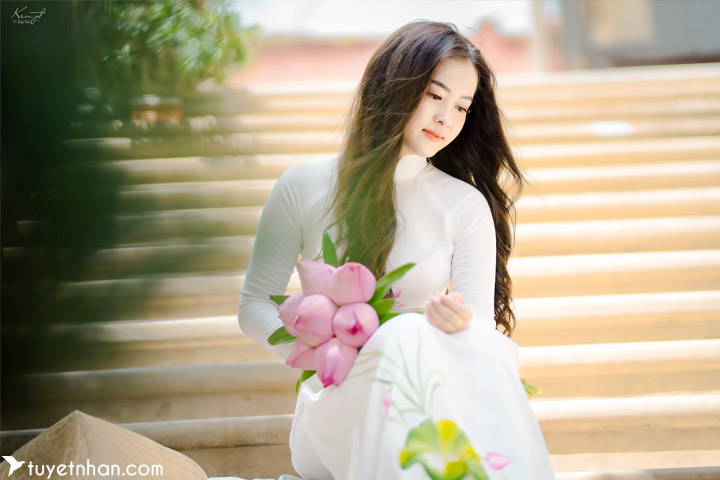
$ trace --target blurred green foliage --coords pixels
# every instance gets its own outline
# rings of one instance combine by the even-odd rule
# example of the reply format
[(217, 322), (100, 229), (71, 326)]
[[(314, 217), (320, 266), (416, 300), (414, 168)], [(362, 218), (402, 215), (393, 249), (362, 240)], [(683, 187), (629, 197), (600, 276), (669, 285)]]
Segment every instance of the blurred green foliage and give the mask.
[(78, 4), (87, 10), (87, 17), (96, 27), (103, 45), (97, 63), (105, 92), (109, 94), (131, 95), (154, 93), (181, 95), (191, 93), (201, 80), (212, 78), (219, 82), (223, 80), (226, 67), (244, 61), (247, 54), (247, 32), (241, 28), (239, 15), (231, 10), (229, 0), (192, 1), (186, 0), (125, 1), (103, 0)]

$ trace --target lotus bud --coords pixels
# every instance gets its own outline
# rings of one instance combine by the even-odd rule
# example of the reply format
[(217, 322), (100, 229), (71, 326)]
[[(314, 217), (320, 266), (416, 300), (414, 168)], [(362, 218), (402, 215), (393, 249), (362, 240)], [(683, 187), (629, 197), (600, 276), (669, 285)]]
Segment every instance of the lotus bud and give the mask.
[(330, 283), (330, 279), (336, 268), (324, 263), (307, 260), (298, 260), (297, 267), (303, 293), (306, 296), (315, 294), (328, 295), (328, 288)]
[(379, 319), (375, 310), (368, 303), (353, 303), (344, 305), (338, 309), (337, 313), (333, 316), (333, 331), (336, 337), (343, 343), (348, 346), (358, 348), (363, 346), (371, 335), (379, 328)]
[(331, 300), (323, 295), (315, 295), (305, 296), (299, 304), (296, 310), (296, 317), (293, 325), (298, 337), (304, 341), (310, 346), (315, 347), (329, 340), (333, 337), (332, 324), (332, 319), (338, 308)]
[(332, 385), (340, 385), (345, 379), (349, 373), (358, 355), (358, 350), (342, 343), (336, 337), (319, 346), (315, 351), (315, 357), (317, 368), (317, 374), (325, 387)]
[(317, 368), (315, 358), (315, 349), (299, 338), (294, 341), (292, 350), (286, 359), (285, 363), (291, 367), (306, 370), (316, 370)]
[(350, 262), (337, 268), (331, 277), (329, 288), (329, 296), (336, 304), (340, 306), (351, 303), (359, 303), (368, 302), (373, 296), (376, 286), (376, 282), (375, 278), (370, 270), (362, 264), (354, 262)]
[(278, 308), (279, 315), (287, 331), (293, 336), (297, 336), (297, 333), (294, 327), (294, 323), (296, 316), (296, 311), (298, 306), (304, 297), (303, 292), (298, 292), (288, 297)]

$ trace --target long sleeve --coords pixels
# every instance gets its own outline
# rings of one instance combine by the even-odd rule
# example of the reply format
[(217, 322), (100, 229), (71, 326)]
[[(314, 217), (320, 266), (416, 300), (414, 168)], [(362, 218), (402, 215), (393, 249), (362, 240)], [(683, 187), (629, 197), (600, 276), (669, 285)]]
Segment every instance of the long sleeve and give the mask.
[(277, 356), (284, 360), (291, 349), (291, 344), (272, 346), (268, 344), (267, 337), (282, 325), (276, 306), (269, 298), (269, 294), (281, 294), (285, 292), (302, 247), (301, 200), (294, 177), (298, 174), (291, 168), (278, 179), (267, 200), (260, 219), (249, 265), (245, 279), (238, 311), (238, 319), (242, 331)]
[(495, 270), (496, 264), (496, 242), (494, 224), (488, 203), (484, 197), (478, 192), (473, 192), (477, 194), (466, 197), (455, 213), (457, 227), (453, 240), (453, 252), (451, 262), (451, 275), (450, 282), (452, 291), (460, 292), (474, 311), (474, 318), (495, 327), (494, 313)]

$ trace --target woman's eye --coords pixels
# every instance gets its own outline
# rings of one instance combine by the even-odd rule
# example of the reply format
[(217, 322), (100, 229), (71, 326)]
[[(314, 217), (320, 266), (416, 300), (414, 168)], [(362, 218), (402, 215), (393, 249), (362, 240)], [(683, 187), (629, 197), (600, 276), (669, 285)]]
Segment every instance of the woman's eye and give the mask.
[(460, 106), (458, 106), (457, 109), (461, 112), (466, 114), (468, 113), (468, 109), (464, 107)]
[(428, 92), (428, 94), (432, 99), (437, 100), (441, 100), (441, 97), (438, 95), (431, 92)]

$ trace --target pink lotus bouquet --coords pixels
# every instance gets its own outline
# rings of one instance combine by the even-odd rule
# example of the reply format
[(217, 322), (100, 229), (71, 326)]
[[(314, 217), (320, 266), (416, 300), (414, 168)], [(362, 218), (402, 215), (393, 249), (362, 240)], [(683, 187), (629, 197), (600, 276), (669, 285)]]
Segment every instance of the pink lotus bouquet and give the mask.
[(377, 281), (369, 269), (360, 263), (350, 262), (338, 266), (337, 251), (327, 232), (323, 238), (323, 263), (307, 260), (300, 260), (297, 265), (302, 291), (289, 296), (281, 295), (269, 295), (277, 305), (283, 325), (268, 338), (268, 342), (273, 345), (293, 342), (293, 347), (285, 363), (292, 367), (304, 369), (297, 384), (297, 390), (303, 381), (317, 373), (324, 386), (340, 385), (348, 375), (360, 349), (381, 324), (398, 314), (390, 311), (397, 301), (395, 297), (386, 298), (391, 286), (415, 265), (408, 263), (388, 273)]

